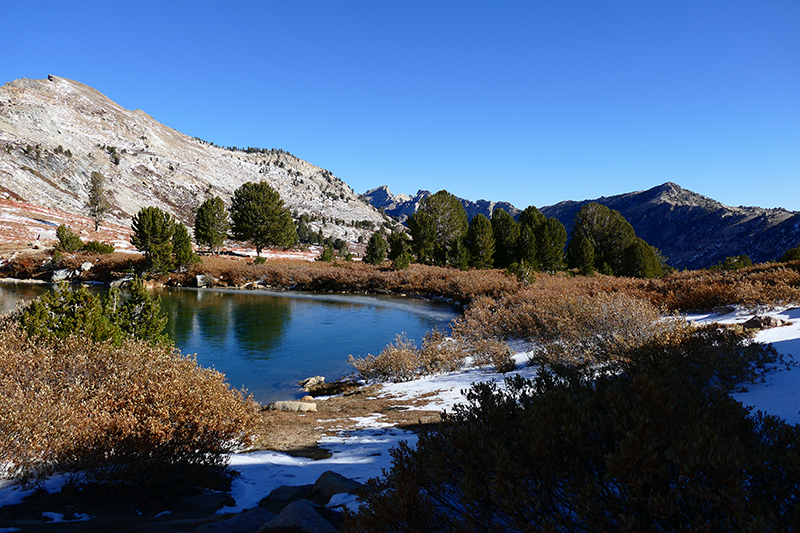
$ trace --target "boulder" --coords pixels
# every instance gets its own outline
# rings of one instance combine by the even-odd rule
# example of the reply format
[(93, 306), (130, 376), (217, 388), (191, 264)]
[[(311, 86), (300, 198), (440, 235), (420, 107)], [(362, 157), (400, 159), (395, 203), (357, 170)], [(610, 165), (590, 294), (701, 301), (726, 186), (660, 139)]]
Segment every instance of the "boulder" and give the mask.
[(712, 312), (718, 314), (723, 315), (732, 313), (736, 311), (736, 308), (732, 306), (718, 306), (713, 308), (712, 307)]
[(200, 288), (204, 288), (213, 287), (215, 283), (219, 280), (207, 274), (198, 274), (195, 278), (195, 283), (196, 287)]
[(191, 496), (184, 496), (180, 497), (181, 501), (190, 507), (203, 509), (211, 511), (215, 511), (225, 506), (232, 507), (236, 505), (235, 501), (229, 493), (223, 492), (214, 492), (212, 493), (202, 494)]
[(753, 329), (766, 329), (783, 326), (788, 324), (787, 321), (776, 317), (764, 316), (754, 316), (742, 324), (743, 327)]
[(355, 494), (363, 488), (362, 484), (332, 471), (326, 471), (319, 477), (310, 493), (310, 499), (316, 503), (323, 505), (328, 503), (333, 495), (343, 493)]
[(307, 500), (302, 499), (291, 503), (284, 508), (278, 516), (265, 524), (259, 531), (264, 533), (285, 528), (293, 528), (304, 533), (337, 533), (337, 529), (318, 512), (319, 507)]
[(305, 390), (305, 391), (309, 391), (313, 388), (317, 387), (325, 382), (325, 377), (321, 376), (313, 376), (315, 377), (310, 377), (303, 380), (299, 382), (299, 386)]
[(126, 286), (132, 282), (134, 277), (131, 273), (130, 275), (126, 275), (118, 279), (111, 282), (110, 285), (111, 288), (122, 288)]
[(61, 269), (54, 271), (51, 277), (51, 282), (55, 282), (62, 281), (68, 279), (72, 276), (73, 272), (71, 269)]
[(86, 261), (88, 262), (83, 262), (80, 266), (78, 270), (80, 272), (86, 272), (90, 271), (93, 267), (93, 263)]
[(277, 515), (262, 508), (256, 507), (235, 515), (231, 518), (210, 524), (206, 524), (201, 526), (196, 529), (196, 533), (255, 533), (261, 529), (264, 525), (276, 517)]
[(295, 401), (278, 401), (270, 403), (267, 407), (268, 410), (286, 411), (293, 412), (316, 412), (317, 408), (315, 403), (311, 403)]
[(314, 485), (303, 485), (301, 486), (282, 486), (275, 489), (266, 497), (259, 502), (259, 507), (277, 515), (289, 504), (296, 501), (308, 498)]

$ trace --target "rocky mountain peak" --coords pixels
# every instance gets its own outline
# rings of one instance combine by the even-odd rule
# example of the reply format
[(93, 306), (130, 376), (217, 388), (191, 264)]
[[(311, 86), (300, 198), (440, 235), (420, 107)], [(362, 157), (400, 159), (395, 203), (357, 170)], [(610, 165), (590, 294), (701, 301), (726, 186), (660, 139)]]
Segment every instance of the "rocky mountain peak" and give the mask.
[(193, 225), (193, 211), (209, 196), (219, 196), (228, 201), (234, 190), (247, 181), (266, 181), (280, 193), (287, 207), (296, 215), (309, 214), (318, 218), (309, 225), (316, 231), (323, 227), (321, 218), (341, 221), (323, 228), (324, 234), (352, 241), (369, 233), (368, 229), (353, 223), (367, 221), (378, 227), (387, 219), (374, 208), (361, 200), (349, 186), (329, 171), (311, 164), (283, 150), (269, 149), (228, 149), (183, 134), (158, 122), (142, 110), (127, 110), (91, 87), (72, 80), (51, 75), (42, 80), (19, 79), (0, 86), (0, 180), (2, 197), (73, 213), (86, 213), (91, 172), (100, 172), (104, 177), (111, 207), (109, 222), (129, 225), (131, 217), (142, 207), (152, 205), (165, 210), (188, 225)]

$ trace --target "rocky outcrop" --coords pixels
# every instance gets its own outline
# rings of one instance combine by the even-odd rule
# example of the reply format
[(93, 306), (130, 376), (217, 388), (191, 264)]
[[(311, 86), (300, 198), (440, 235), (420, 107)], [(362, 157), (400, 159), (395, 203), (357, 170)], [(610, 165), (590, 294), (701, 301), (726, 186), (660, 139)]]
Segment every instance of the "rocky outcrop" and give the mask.
[[(152, 205), (165, 210), (189, 226), (193, 226), (193, 212), (208, 195), (217, 195), (228, 201), (234, 190), (247, 181), (265, 181), (278, 190), (287, 207), (295, 214), (306, 214), (351, 222), (370, 221), (377, 227), (386, 220), (378, 211), (360, 199), (349, 186), (330, 172), (300, 159), (282, 150), (229, 150), (183, 134), (158, 122), (143, 111), (125, 109), (94, 89), (78, 82), (55, 76), (40, 80), (22, 79), (7, 83), (0, 88), (0, 198), (25, 202), (47, 208), (86, 215), (91, 173), (98, 172), (104, 176), (111, 208), (107, 222), (129, 226), (131, 217), (142, 207)], [(351, 241), (370, 236), (368, 229), (345, 224), (323, 224), (320, 218), (308, 222), (311, 230)]]
[[(418, 210), (420, 202), (432, 193), (426, 190), (419, 190), (414, 197), (403, 194), (393, 195), (388, 186), (384, 185), (368, 191), (362, 195), (375, 207), (383, 210), (389, 215), (403, 222)], [(478, 214), (482, 214), (490, 219), (495, 209), (499, 208), (503, 209), (516, 218), (521, 211), (507, 202), (493, 202), (481, 199), (476, 202), (459, 198), (466, 211), (469, 221)]]

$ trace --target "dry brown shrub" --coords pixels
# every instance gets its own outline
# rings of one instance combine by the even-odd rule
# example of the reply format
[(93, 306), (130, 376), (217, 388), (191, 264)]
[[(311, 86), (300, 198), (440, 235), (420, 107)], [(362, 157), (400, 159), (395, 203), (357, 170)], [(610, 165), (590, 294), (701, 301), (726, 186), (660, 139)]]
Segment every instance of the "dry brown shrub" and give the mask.
[(403, 334), (398, 334), (393, 342), (385, 347), (378, 356), (370, 354), (363, 358), (354, 358), (352, 355), (348, 356), (348, 363), (356, 369), (363, 378), (374, 381), (392, 381), (399, 382), (412, 380), (420, 375), (421, 365), (419, 358), (419, 351), (414, 342), (410, 340)]
[(3, 476), (30, 482), (58, 472), (70, 472), (77, 480), (115, 480), (150, 485), (179, 482), (198, 483), (204, 476), (225, 472), (224, 454), (250, 442), (257, 415), (256, 404), (240, 392), (231, 390), (221, 373), (199, 367), (193, 358), (166, 347), (127, 338), (119, 348), (76, 337), (51, 342), (28, 338), (15, 324), (7, 322), (0, 341), (0, 462), (4, 467)]
[(593, 294), (579, 291), (577, 285), (564, 285), (558, 280), (555, 287), (544, 289), (540, 286), (497, 300), (485, 298), (476, 300), (454, 325), (454, 334), (476, 343), (481, 339), (524, 339), (533, 343), (537, 353), (557, 354), (566, 361), (586, 363), (605, 360), (641, 345), (677, 326), (677, 321), (663, 318), (656, 307), (649, 302), (620, 292), (600, 292)]
[(426, 375), (440, 373), (453, 372), (463, 367), (467, 353), (463, 344), (459, 340), (448, 337), (443, 331), (436, 329), (426, 334), (423, 340), (423, 344), (419, 354), (421, 362), (421, 373)]
[(511, 372), (516, 369), (516, 364), (512, 357), (511, 351), (506, 343), (495, 339), (485, 339), (474, 342), (469, 345), (469, 352), (473, 356), (475, 364), (483, 366), (491, 366), (496, 372), (503, 373)]
[(260, 266), (240, 258), (220, 257), (204, 257), (201, 264), (194, 265), (183, 281), (188, 282), (189, 278), (199, 274), (207, 274), (219, 280), (222, 285), (242, 285), (255, 282), (269, 287), (316, 291), (337, 291), (432, 295), (467, 302), (481, 295), (499, 296), (518, 290), (520, 286), (516, 279), (498, 270), (481, 270), (461, 271), (456, 269), (414, 264), (407, 269), (399, 270), (357, 262), (350, 263), (336, 262), (332, 263), (289, 260), (270, 260)]

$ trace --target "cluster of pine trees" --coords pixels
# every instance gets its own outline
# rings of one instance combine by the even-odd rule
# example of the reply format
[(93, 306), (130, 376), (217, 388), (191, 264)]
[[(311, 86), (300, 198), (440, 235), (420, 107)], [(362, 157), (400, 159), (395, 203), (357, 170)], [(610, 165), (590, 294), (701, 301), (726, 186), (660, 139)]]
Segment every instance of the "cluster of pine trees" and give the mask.
[(388, 236), (398, 242), (393, 247), (382, 232), (376, 232), (370, 240), (365, 261), (378, 265), (388, 256), (392, 261), (402, 254), (412, 255), (418, 263), (461, 268), (505, 268), (517, 272), (531, 270), (551, 272), (571, 268), (587, 276), (596, 271), (612, 275), (650, 278), (663, 275), (665, 266), (659, 251), (636, 236), (632, 227), (619, 212), (595, 203), (585, 205), (576, 216), (567, 248), (568, 236), (565, 227), (556, 218), (547, 218), (534, 206), (527, 207), (516, 220), (503, 209), (495, 209), (490, 220), (480, 213), (470, 221), (459, 199), (445, 190), (422, 199), (417, 212), (408, 219), (410, 242), (394, 232)]

